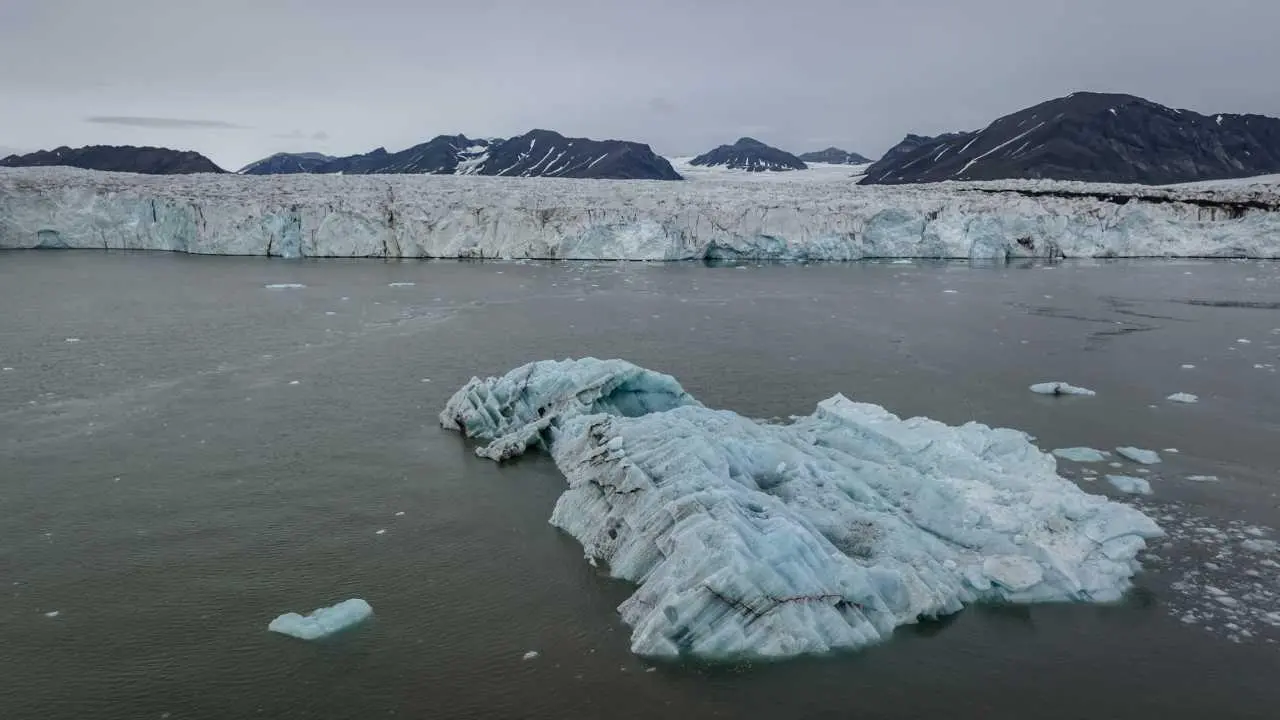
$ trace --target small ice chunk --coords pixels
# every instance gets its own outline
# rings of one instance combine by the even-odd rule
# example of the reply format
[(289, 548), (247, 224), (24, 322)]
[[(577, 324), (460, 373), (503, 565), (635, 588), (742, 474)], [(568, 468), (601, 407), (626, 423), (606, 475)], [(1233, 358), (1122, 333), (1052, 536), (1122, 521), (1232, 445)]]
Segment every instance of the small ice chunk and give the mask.
[(388, 287), (411, 287), (417, 284), (413, 282), (391, 282), (393, 283), (388, 283)]
[(1046, 395), (1069, 395), (1092, 396), (1097, 395), (1094, 391), (1084, 388), (1071, 385), (1065, 382), (1058, 381), (1041, 383), (1030, 386), (1030, 390), (1034, 393)]
[(1192, 364), (1182, 364), (1180, 368), (1186, 370), (1195, 369), (1196, 365)]
[(1235, 341), (1239, 344), (1251, 344), (1250, 340), (1246, 338), (1240, 338)]
[(2, 367), (4, 368), (0, 368), (0, 370), (4, 371), (5, 372), (12, 371), (15, 369), (12, 367)]
[(395, 513), (396, 518), (397, 517), (401, 517), (405, 515), (405, 511), (400, 511)]
[(1180, 452), (1179, 449), (1170, 447), (1172, 448), (1166, 448), (1165, 447), (1164, 452), (1173, 454), (1177, 454)]
[(299, 385), (301, 381), (295, 380), (290, 382), (289, 381), (289, 385)]
[(1060, 458), (1071, 461), (1084, 463), (1089, 462), (1102, 462), (1109, 454), (1105, 452), (1091, 448), (1085, 447), (1070, 447), (1052, 450), (1052, 454)]
[(946, 294), (955, 294), (959, 291), (957, 291), (953, 289), (949, 289), (942, 291)]
[(327, 316), (335, 316), (337, 313), (333, 311), (326, 311), (325, 314)]
[(276, 618), (268, 625), (268, 630), (305, 640), (313, 640), (328, 636), (363, 622), (373, 614), (371, 606), (364, 599), (352, 598), (329, 607), (319, 608), (309, 615), (303, 616), (296, 613), (285, 613)]
[(1192, 394), (1179, 392), (1171, 395), (1167, 397), (1168, 400), (1173, 402), (1190, 404), (1198, 402), (1198, 396)]
[(60, 615), (60, 611), (52, 611), (44, 613), (44, 617), (49, 618), (55, 618)]
[(1120, 475), (1107, 475), (1106, 478), (1111, 485), (1121, 492), (1128, 494), (1135, 494), (1148, 495), (1152, 494), (1152, 490), (1148, 481), (1139, 477)]
[(1194, 475), (1186, 477), (1186, 479), (1193, 482), (1204, 483), (1215, 483), (1219, 481), (1218, 476), (1208, 475)]
[(80, 338), (72, 337), (70, 337), (65, 339), (66, 344), (67, 343), (78, 343), (81, 341)]
[(288, 289), (298, 289), (305, 288), (306, 285), (299, 283), (277, 283), (273, 284), (268, 284), (264, 286), (267, 289), (277, 290)]
[(382, 535), (386, 534), (387, 530), (385, 529), (380, 529), (375, 532), (376, 535)]
[(1161, 459), (1156, 452), (1129, 446), (1115, 448), (1116, 452), (1123, 457), (1137, 463), (1147, 465), (1160, 463)]
[(529, 661), (538, 658), (541, 654), (537, 651), (532, 651), (532, 650), (523, 654), (522, 659), (525, 661)]
[(1274, 553), (1280, 550), (1280, 545), (1276, 541), (1260, 539), (1254, 539), (1244, 540), (1240, 545), (1246, 551), (1265, 554), (1270, 553)]

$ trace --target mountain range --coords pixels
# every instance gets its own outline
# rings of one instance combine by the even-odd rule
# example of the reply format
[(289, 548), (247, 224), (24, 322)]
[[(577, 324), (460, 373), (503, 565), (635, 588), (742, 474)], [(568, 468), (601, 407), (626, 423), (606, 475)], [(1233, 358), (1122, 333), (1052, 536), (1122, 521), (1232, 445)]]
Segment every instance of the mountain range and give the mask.
[(772, 147), (752, 138), (743, 137), (731, 145), (722, 145), (691, 160), (690, 164), (696, 166), (720, 166), (752, 172), (800, 170), (807, 169), (805, 162), (788, 152)]
[(1121, 183), (1164, 184), (1251, 176), (1280, 172), (1280, 119), (1257, 115), (1203, 115), (1187, 110), (1174, 109), (1131, 95), (1078, 92), (1001, 117), (980, 131), (950, 133), (933, 137), (910, 135), (868, 168), (862, 184), (895, 184), (958, 180), (1047, 179)]
[[(1166, 184), (1280, 173), (1280, 119), (1260, 115), (1206, 114), (1170, 108), (1132, 95), (1078, 92), (1003, 116), (982, 129), (929, 136), (910, 134), (867, 168), (861, 184), (923, 183), (949, 180), (1048, 179), (1116, 183)], [(335, 174), (371, 174), (400, 173), (615, 179), (682, 180), (667, 160), (642, 143), (567, 137), (549, 130), (534, 130), (514, 138), (470, 138), (464, 135), (442, 135), (396, 153), (379, 148), (364, 154), (338, 157), (317, 153), (279, 153), (245, 166), (240, 173), (254, 175), (306, 173)], [(94, 170), (162, 174), (226, 172), (200, 153), (153, 147), (93, 146), (74, 149), (66, 147), (3, 158), (0, 167), (63, 165)], [(805, 170), (808, 162), (855, 165), (869, 162), (866, 157), (834, 147), (797, 156), (746, 136), (691, 159), (690, 165), (752, 172)]]
[(857, 153), (834, 147), (829, 147), (823, 150), (804, 153), (797, 156), (800, 160), (806, 163), (816, 163), (858, 165), (872, 162), (869, 158)]
[(0, 167), (65, 166), (93, 170), (161, 174), (221, 173), (227, 172), (198, 152), (172, 150), (167, 148), (123, 146), (104, 146), (98, 145), (79, 148), (59, 147), (52, 150), (43, 150), (24, 155), (11, 155), (0, 160)]
[(654, 153), (648, 145), (618, 140), (599, 141), (582, 138), (568, 138), (550, 130), (534, 130), (511, 139), (473, 139), (463, 135), (450, 136), (442, 135), (394, 154), (381, 147), (368, 153), (337, 158), (314, 154), (275, 155), (245, 167), (241, 172), (247, 174), (274, 174), (282, 172), (306, 172), (324, 174), (442, 174), (532, 177), (681, 180), (680, 176), (665, 159)]

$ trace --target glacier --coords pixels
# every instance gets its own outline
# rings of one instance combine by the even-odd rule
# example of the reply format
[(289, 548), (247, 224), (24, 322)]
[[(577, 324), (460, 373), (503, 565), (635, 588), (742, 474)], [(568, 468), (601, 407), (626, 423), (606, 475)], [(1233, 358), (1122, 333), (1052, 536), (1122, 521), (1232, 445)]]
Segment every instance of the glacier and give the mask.
[(67, 248), (175, 251), (188, 253), (262, 256), (631, 260), (855, 260), (867, 258), (957, 258), (984, 261), (1014, 258), (1173, 257), (1280, 258), (1280, 187), (1266, 184), (1160, 188), (1047, 181), (1014, 181), (859, 187), (853, 178), (819, 177), (763, 183), (726, 176), (682, 182), (452, 176), (224, 175), (148, 176), (57, 168), (0, 169), (0, 249)]
[(323, 638), (345, 630), (367, 620), (374, 612), (367, 601), (359, 598), (352, 598), (328, 607), (322, 607), (305, 616), (292, 612), (283, 614), (272, 620), (268, 627), (269, 631), (287, 635), (305, 640), (313, 640)]
[(703, 406), (672, 377), (619, 360), (588, 359), (532, 362), (500, 377), (474, 378), (452, 396), (439, 416), (441, 424), (478, 442), (477, 455), (500, 461), (533, 449), (549, 452), (569, 485), (556, 504), (549, 522), (580, 541), (588, 561), (638, 586), (618, 610), (632, 630), (631, 651), (652, 657), (774, 658), (859, 648), (886, 640), (897, 627), (958, 612), (967, 604), (1118, 600), (1130, 585), (1146, 540), (1163, 535), (1156, 523), (1137, 509), (1087, 493), (1057, 475), (1053, 457), (1038, 450), (1024, 433), (971, 422), (955, 428), (926, 418), (900, 419), (884, 408), (836, 395), (820, 403), (812, 414), (785, 423), (760, 421)]

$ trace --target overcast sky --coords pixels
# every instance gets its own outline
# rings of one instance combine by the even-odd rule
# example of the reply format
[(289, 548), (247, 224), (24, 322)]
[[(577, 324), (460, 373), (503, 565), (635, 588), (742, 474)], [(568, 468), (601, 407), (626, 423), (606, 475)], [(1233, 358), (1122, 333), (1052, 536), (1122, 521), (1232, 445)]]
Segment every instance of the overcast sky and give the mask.
[(644, 141), (666, 155), (693, 154), (746, 134), (795, 152), (836, 145), (876, 157), (908, 132), (927, 134), (981, 127), (1002, 114), (1076, 90), (1128, 92), (1177, 107), (1207, 112), (1254, 112), (1280, 116), (1279, 0), (484, 0), (0, 0), (0, 153), (65, 145), (148, 144), (198, 150), (230, 170), (275, 151), (363, 152), (380, 145), (395, 151), (437, 135), (510, 136), (540, 126), (570, 135)]

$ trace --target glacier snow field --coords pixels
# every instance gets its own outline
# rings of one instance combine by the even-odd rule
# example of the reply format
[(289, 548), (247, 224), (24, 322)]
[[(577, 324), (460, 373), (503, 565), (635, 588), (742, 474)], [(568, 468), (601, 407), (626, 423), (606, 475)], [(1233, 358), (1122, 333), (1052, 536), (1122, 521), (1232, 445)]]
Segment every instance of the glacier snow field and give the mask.
[[(277, 718), (852, 717), (1272, 717), (1280, 702), (1280, 504), (1275, 447), (1280, 397), (1280, 266), (1269, 262), (1145, 261), (985, 264), (910, 261), (802, 265), (296, 260), (81, 251), (0, 252), (0, 583), (0, 718)], [(440, 428), (440, 412), (472, 377), (501, 376), (534, 360), (615, 357), (673, 378), (692, 403), (615, 394), (606, 417), (558, 414), (566, 440), (549, 448), (517, 422), (493, 444)], [(377, 611), (372, 620), (306, 643), (266, 629), (272, 618), (328, 606), (360, 597)], [(667, 512), (598, 498), (669, 477), (668, 492), (703, 494), (674, 504), (685, 525), (651, 545), (629, 524)], [(784, 613), (705, 599), (753, 587), (789, 607)], [(1092, 398), (1027, 392), (1049, 380), (1094, 390)], [(1021, 505), (992, 502), (1012, 487), (1035, 496)], [(1198, 396), (1194, 405), (1168, 400), (1173, 392)]]

